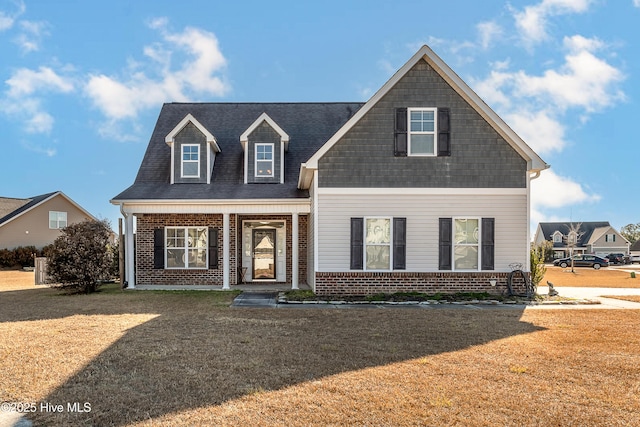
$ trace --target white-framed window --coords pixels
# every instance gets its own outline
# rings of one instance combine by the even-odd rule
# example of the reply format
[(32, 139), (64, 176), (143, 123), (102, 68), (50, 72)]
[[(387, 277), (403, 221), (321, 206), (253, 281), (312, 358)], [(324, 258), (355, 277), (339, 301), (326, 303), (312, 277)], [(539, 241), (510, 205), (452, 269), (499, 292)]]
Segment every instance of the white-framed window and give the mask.
[(388, 217), (369, 217), (365, 219), (364, 259), (365, 270), (390, 270), (392, 265), (392, 252), (391, 248), (392, 238), (392, 219)]
[(563, 237), (562, 233), (556, 231), (553, 235), (553, 243), (562, 243)]
[(408, 156), (435, 156), (437, 153), (436, 141), (437, 143), (437, 108), (408, 108)]
[(615, 242), (616, 240), (616, 235), (614, 234), (606, 234), (605, 237), (605, 242)]
[(575, 231), (570, 231), (568, 235), (568, 243), (571, 244), (576, 244), (577, 242), (577, 235)]
[(67, 226), (67, 212), (49, 211), (49, 229), (59, 229), (63, 228)]
[(274, 143), (257, 143), (255, 146), (255, 177), (274, 177)]
[(197, 144), (184, 144), (181, 148), (181, 177), (186, 178), (199, 178), (200, 174), (200, 163), (199, 161), (200, 157), (199, 152), (201, 147)]
[(165, 264), (167, 269), (175, 268), (186, 269), (206, 269), (208, 264), (208, 229), (205, 227), (165, 227)]
[(454, 243), (453, 250), (453, 262), (454, 270), (478, 270), (480, 263), (479, 257), (480, 237), (480, 218), (453, 218)]

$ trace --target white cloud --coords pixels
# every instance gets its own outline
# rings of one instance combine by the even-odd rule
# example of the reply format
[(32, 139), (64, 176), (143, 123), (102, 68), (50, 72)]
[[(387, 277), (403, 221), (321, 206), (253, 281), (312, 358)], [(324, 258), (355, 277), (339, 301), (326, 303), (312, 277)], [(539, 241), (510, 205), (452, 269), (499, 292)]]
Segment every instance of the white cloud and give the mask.
[(531, 186), (531, 196), (532, 208), (538, 210), (545, 208), (559, 208), (572, 205), (584, 203), (592, 203), (600, 200), (602, 196), (595, 194), (589, 194), (588, 190), (571, 178), (559, 176), (552, 170), (547, 170), (542, 172), (539, 178), (532, 181)]
[(590, 113), (611, 106), (617, 101), (625, 100), (624, 93), (614, 86), (625, 78), (622, 72), (595, 55), (590, 51), (601, 43), (597, 40), (575, 36), (571, 38), (565, 38), (565, 44), (571, 52), (565, 56), (565, 63), (557, 70), (552, 69), (545, 71), (541, 76), (533, 76), (521, 71), (514, 75), (514, 88), (518, 97), (528, 97), (537, 98), (542, 102), (549, 102), (561, 109), (574, 108), (581, 108)]
[(12, 98), (19, 98), (26, 95), (30, 95), (37, 91), (45, 90), (67, 93), (74, 90), (74, 86), (71, 80), (59, 75), (55, 71), (48, 67), (41, 67), (36, 71), (24, 68), (19, 69), (5, 82), (9, 87), (7, 95)]
[(548, 21), (549, 17), (574, 13), (585, 13), (594, 0), (543, 0), (535, 5), (526, 7), (521, 11), (513, 11), (516, 26), (523, 39), (528, 46), (545, 40), (549, 37), (547, 31)]
[(41, 67), (37, 70), (23, 68), (19, 69), (5, 82), (8, 87), (4, 99), (0, 100), (0, 111), (6, 115), (22, 121), (26, 132), (30, 133), (47, 134), (53, 129), (54, 118), (43, 109), (42, 98), (37, 94), (46, 93), (69, 93), (74, 91), (74, 85), (72, 80), (57, 73), (49, 67)]
[[(171, 33), (166, 28), (168, 21), (164, 18), (158, 18), (149, 22), (149, 27), (160, 31), (164, 41), (144, 48), (142, 53), (152, 61), (146, 73), (143, 69), (144, 63), (139, 62), (121, 78), (99, 74), (90, 76), (84, 88), (85, 93), (100, 110), (111, 120), (119, 120), (127, 118), (134, 118), (143, 110), (156, 107), (163, 102), (172, 101), (188, 101), (194, 98), (221, 96), (230, 89), (221, 74), (226, 65), (226, 61), (219, 47), (218, 40), (214, 34), (200, 29), (188, 27), (180, 33)], [(180, 58), (174, 62), (180, 63), (180, 67), (172, 68), (174, 57)]]
[(488, 21), (477, 24), (476, 26), (480, 40), (480, 44), (483, 49), (488, 49), (495, 39), (501, 36), (503, 32), (502, 28), (496, 23), (492, 21)]
[(582, 114), (581, 120), (586, 122), (588, 115), (602, 110), (624, 100), (625, 96), (618, 86), (625, 78), (622, 72), (594, 54), (605, 45), (601, 40), (576, 36), (564, 38), (564, 46), (566, 53), (564, 63), (554, 69), (548, 69), (537, 75), (530, 74), (523, 70), (508, 71), (509, 62), (495, 62), (491, 64), (493, 68), (485, 80), (473, 81), (474, 88), (484, 100), (495, 108), (525, 141), (541, 154), (562, 150), (565, 145), (566, 111), (572, 109)]
[(532, 148), (539, 154), (542, 155), (555, 151), (562, 151), (566, 144), (565, 137), (565, 129), (561, 122), (556, 118), (551, 117), (551, 113), (543, 110), (535, 111), (530, 111), (525, 110), (508, 114), (504, 117), (518, 135)]
[(639, 7), (640, 9), (640, 0), (633, 0), (633, 4), (635, 7)]
[(39, 50), (42, 39), (45, 35), (48, 35), (48, 29), (49, 24), (45, 22), (23, 21), (19, 21), (22, 32), (15, 38), (15, 42), (22, 48), (23, 52), (27, 53)]
[(26, 7), (23, 1), (15, 2), (17, 7), (17, 11), (13, 13), (8, 13), (0, 10), (0, 31), (4, 31), (12, 28), (17, 18), (25, 12)]

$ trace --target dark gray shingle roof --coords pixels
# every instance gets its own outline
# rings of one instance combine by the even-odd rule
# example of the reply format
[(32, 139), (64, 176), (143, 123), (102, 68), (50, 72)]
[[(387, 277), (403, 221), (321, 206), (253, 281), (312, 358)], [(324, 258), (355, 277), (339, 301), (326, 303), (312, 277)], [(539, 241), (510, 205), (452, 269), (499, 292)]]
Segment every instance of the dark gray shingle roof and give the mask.
[[(293, 198), (308, 197), (308, 192), (297, 189), (300, 164), (309, 159), (364, 103), (168, 103), (163, 106), (136, 178), (133, 185), (115, 197), (113, 201), (136, 200), (234, 199), (279, 198)], [(170, 148), (165, 142), (165, 138), (188, 113), (214, 135), (221, 150), (216, 157), (211, 184), (170, 184)], [(239, 136), (263, 113), (267, 113), (290, 137), (289, 148), (285, 156), (285, 184), (244, 184), (243, 171), (243, 153)]]

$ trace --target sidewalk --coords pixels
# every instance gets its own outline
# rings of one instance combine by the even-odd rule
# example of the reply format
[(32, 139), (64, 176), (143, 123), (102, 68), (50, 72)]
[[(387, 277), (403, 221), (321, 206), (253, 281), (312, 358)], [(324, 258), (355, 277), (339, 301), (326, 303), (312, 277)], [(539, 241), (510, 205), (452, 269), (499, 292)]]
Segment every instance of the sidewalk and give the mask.
[[(582, 287), (555, 287), (560, 296), (579, 299), (586, 299), (600, 301), (600, 304), (596, 304), (587, 306), (583, 305), (561, 306), (563, 308), (588, 308), (611, 309), (640, 309), (640, 303), (633, 302), (610, 298), (604, 298), (603, 295), (612, 296), (616, 295), (623, 296), (640, 295), (640, 288), (604, 288)], [(543, 295), (548, 294), (548, 287), (544, 286), (538, 286), (538, 294)], [(559, 306), (550, 306), (556, 308)]]

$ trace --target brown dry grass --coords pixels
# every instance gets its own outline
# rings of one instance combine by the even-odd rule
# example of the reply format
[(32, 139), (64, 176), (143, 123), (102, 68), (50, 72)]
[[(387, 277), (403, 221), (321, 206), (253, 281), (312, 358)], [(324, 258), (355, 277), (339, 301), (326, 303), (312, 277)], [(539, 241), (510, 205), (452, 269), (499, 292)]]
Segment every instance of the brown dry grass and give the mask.
[(619, 270), (610, 268), (605, 268), (598, 270), (591, 268), (574, 268), (573, 274), (570, 268), (564, 269), (552, 266), (547, 266), (547, 271), (540, 285), (546, 286), (546, 281), (552, 282), (555, 287), (599, 287), (622, 288), (640, 288), (640, 271), (637, 278), (632, 278), (629, 272)]
[(640, 311), (630, 310), (404, 309), (229, 309), (230, 295), (211, 292), (169, 293), (108, 291), (97, 295), (60, 296), (54, 289), (32, 289), (4, 291), (4, 273), (0, 272), (0, 401), (65, 403), (70, 402), (91, 402), (91, 413), (31, 414), (37, 425), (292, 425), (603, 425), (639, 425), (640, 417)]

